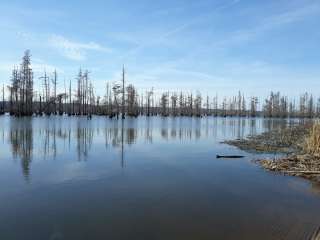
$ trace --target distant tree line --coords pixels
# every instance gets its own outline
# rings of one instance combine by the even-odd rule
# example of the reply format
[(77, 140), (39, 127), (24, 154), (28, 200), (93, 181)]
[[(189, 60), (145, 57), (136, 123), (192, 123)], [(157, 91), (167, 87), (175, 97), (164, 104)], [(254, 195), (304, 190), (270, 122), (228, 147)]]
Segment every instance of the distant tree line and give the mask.
[(50, 74), (45, 71), (38, 80), (41, 84), (40, 90), (34, 91), (34, 75), (31, 66), (31, 59), (30, 50), (25, 51), (20, 65), (13, 68), (8, 91), (7, 98), (5, 98), (5, 87), (2, 88), (2, 103), (0, 107), (0, 114), (7, 112), (15, 116), (50, 115), (84, 115), (91, 119), (92, 114), (99, 115), (103, 115), (116, 118), (128, 116), (136, 117), (140, 115), (151, 116), (157, 115), (166, 116), (188, 116), (192, 117), (213, 116), (218, 116), (227, 117), (231, 116), (246, 117), (254, 117), (259, 116), (263, 117), (286, 118), (290, 117), (309, 118), (320, 117), (320, 98), (316, 98), (312, 95), (308, 93), (303, 93), (297, 101), (282, 95), (278, 92), (271, 92), (270, 96), (261, 103), (256, 95), (247, 99), (241, 91), (235, 96), (218, 99), (218, 95), (211, 97), (207, 96), (203, 97), (199, 91), (195, 94), (191, 93), (177, 92), (164, 92), (159, 95), (156, 94), (153, 88), (143, 93), (139, 92), (133, 84), (126, 84), (125, 79), (125, 70), (123, 66), (121, 81), (113, 83), (106, 83), (105, 93), (103, 97), (96, 95), (89, 71), (80, 69), (76, 77), (76, 86), (72, 86), (71, 79), (68, 85), (64, 82), (64, 90), (58, 93), (58, 77), (57, 70)]

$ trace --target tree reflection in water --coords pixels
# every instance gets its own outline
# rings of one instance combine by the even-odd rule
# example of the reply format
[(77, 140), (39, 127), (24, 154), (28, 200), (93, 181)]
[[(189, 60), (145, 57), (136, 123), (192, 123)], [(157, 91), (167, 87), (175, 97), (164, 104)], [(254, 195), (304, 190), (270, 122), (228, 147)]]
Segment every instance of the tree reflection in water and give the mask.
[[(94, 147), (101, 134), (104, 139), (106, 150), (111, 148), (120, 150), (119, 155), (121, 167), (125, 167), (125, 146), (135, 144), (141, 139), (143, 144), (150, 144), (160, 140), (171, 141), (178, 140), (183, 141), (198, 140), (202, 138), (208, 138), (214, 140), (218, 138), (242, 138), (246, 135), (260, 133), (262, 128), (264, 131), (277, 128), (281, 128), (289, 124), (295, 124), (294, 122), (266, 119), (230, 118), (210, 118), (206, 119), (180, 118), (145, 118), (118, 120), (107, 120), (98, 117), (91, 120), (84, 118), (27, 118), (11, 118), (9, 131), (5, 128), (1, 128), (1, 133), (3, 140), (8, 136), (13, 157), (20, 160), (24, 177), (29, 180), (30, 171), (34, 150), (36, 151), (36, 157), (42, 160), (48, 158), (54, 159), (67, 150), (71, 153), (76, 153), (75, 157), (79, 161), (87, 161), (90, 157), (90, 152), (94, 151)], [(105, 125), (98, 124), (105, 121)]]
[(19, 158), (21, 162), (22, 171), (24, 176), (27, 182), (29, 179), (30, 169), (30, 165), (32, 160), (33, 144), (33, 137), (32, 118), (26, 117), (22, 119), (17, 119), (13, 118), (10, 123), (10, 135), (9, 135), (11, 146), (11, 151), (14, 158)]

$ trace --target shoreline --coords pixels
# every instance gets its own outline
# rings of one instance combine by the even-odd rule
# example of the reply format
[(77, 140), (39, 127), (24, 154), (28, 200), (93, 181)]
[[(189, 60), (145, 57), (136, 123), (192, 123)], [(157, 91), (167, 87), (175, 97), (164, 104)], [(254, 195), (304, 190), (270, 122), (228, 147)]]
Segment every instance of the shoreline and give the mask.
[(244, 151), (258, 153), (272, 153), (279, 154), (279, 156), (272, 159), (263, 158), (253, 161), (269, 171), (276, 172), (292, 176), (295, 176), (310, 180), (317, 183), (320, 183), (320, 156), (313, 151), (310, 150), (310, 146), (306, 146), (310, 138), (315, 138), (318, 140), (320, 137), (318, 133), (314, 133), (312, 137), (312, 131), (318, 124), (303, 124), (287, 128), (269, 131), (256, 136), (248, 136), (247, 138), (228, 141), (224, 141), (223, 143), (234, 146)]

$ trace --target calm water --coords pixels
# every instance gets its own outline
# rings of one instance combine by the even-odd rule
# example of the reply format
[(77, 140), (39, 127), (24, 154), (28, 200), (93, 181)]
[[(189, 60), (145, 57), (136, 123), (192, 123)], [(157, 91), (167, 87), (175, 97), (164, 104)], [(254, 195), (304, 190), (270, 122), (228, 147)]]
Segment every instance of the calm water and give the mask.
[[(88, 239), (149, 239), (180, 240), (197, 239), (306, 239), (320, 224), (320, 187), (300, 179), (267, 172), (251, 162), (260, 155), (249, 154), (232, 147), (219, 143), (224, 140), (239, 138), (271, 129), (282, 127), (289, 123), (280, 120), (223, 118), (161, 118), (157, 117), (120, 120), (112, 120), (102, 117), (94, 117), (91, 121), (85, 118), (51, 117), (15, 119), (4, 115), (0, 120), (0, 239), (6, 240), (17, 239), (29, 240)], [(216, 154), (244, 154), (247, 158), (234, 160), (216, 159)]]

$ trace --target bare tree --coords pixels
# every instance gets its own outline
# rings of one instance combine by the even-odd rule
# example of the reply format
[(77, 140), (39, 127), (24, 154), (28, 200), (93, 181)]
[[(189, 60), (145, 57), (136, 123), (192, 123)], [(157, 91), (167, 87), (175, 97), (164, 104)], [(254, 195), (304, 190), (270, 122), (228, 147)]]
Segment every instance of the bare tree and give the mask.
[(125, 69), (123, 65), (122, 74), (122, 111), (121, 109), (122, 113), (122, 119), (126, 118), (125, 117)]
[(252, 117), (256, 117), (257, 115), (257, 107), (258, 101), (257, 97), (253, 97), (251, 98), (250, 107), (250, 116)]
[(138, 106), (137, 108), (138, 103), (137, 96), (138, 98), (137, 92), (135, 88), (132, 84), (129, 84), (126, 89), (127, 93), (127, 114), (130, 116), (137, 116), (138, 114)]
[(197, 117), (201, 117), (202, 115), (201, 108), (202, 110), (202, 97), (199, 91), (196, 95), (196, 97), (194, 101), (195, 110), (195, 114)]
[(153, 92), (153, 87), (149, 92), (148, 90), (146, 94), (147, 102), (147, 116), (150, 116), (151, 112), (151, 110), (150, 112), (151, 107)]
[(53, 87), (53, 96), (54, 110), (54, 114), (58, 113), (57, 112), (56, 104), (57, 98), (57, 71), (55, 70), (54, 69), (52, 81)]
[(44, 110), (45, 114), (49, 115), (50, 113), (50, 86), (49, 77), (46, 72), (47, 71), (44, 71), (44, 75), (39, 78), (42, 79), (43, 79), (43, 93), (45, 104)]
[(173, 116), (177, 116), (178, 112), (177, 114), (177, 102), (178, 98), (176, 93), (173, 93), (171, 97), (171, 104), (172, 114)]
[(5, 88), (3, 83), (2, 94), (2, 104), (0, 112), (0, 114), (4, 114), (5, 112)]
[(10, 90), (10, 99), (12, 100), (13, 108), (11, 105), (11, 114), (18, 116), (31, 116), (33, 113), (33, 73), (31, 67), (31, 57), (30, 52), (28, 49), (24, 54), (21, 65), (20, 64), (20, 69), (14, 67), (12, 74)]
[(122, 92), (122, 89), (120, 85), (116, 83), (114, 83), (112, 89), (113, 90), (114, 104), (116, 108), (115, 112), (112, 112), (111, 116), (116, 116), (118, 119), (120, 112), (120, 106), (119, 101), (120, 103), (119, 96)]
[(168, 116), (168, 101), (169, 103), (168, 98), (168, 93), (166, 92), (167, 93), (163, 93), (160, 100), (161, 114), (163, 116)]
[[(0, 114), (9, 111), (11, 115), (20, 116), (29, 116), (33, 114), (42, 114), (43, 112), (48, 115), (58, 113), (61, 115), (66, 112), (70, 115), (76, 114), (81, 115), (88, 115), (88, 119), (94, 114), (114, 116), (124, 118), (126, 114), (129, 116), (137, 116), (142, 113), (148, 116), (159, 114), (166, 116), (170, 115), (175, 116), (195, 116), (200, 117), (204, 114), (208, 116), (212, 114), (225, 117), (230, 116), (249, 116), (253, 117), (260, 116), (278, 118), (297, 117), (306, 118), (320, 117), (320, 98), (315, 98), (309, 93), (303, 93), (297, 101), (293, 98), (289, 100), (287, 96), (281, 95), (280, 92), (271, 92), (269, 96), (262, 102), (261, 111), (257, 108), (259, 102), (257, 97), (245, 98), (244, 94), (239, 91), (236, 95), (222, 98), (220, 102), (217, 95), (210, 101), (210, 96), (207, 94), (205, 103), (203, 103), (200, 91), (195, 95), (181, 92), (178, 94), (174, 91), (155, 94), (153, 89), (140, 94), (138, 90), (132, 83), (126, 86), (125, 77), (125, 67), (122, 68), (122, 78), (119, 82), (112, 85), (107, 84), (105, 95), (102, 102), (100, 97), (95, 90), (88, 71), (80, 69), (76, 77), (77, 83), (73, 90), (70, 81), (68, 95), (65, 81), (64, 84), (64, 92), (58, 92), (58, 75), (56, 69), (50, 79), (46, 71), (40, 78), (42, 86), (40, 91), (34, 92), (33, 72), (31, 66), (31, 55), (29, 50), (25, 51), (20, 65), (13, 68), (10, 84), (7, 88), (8, 92), (7, 103), (5, 100), (5, 94), (4, 85), (2, 88), (2, 104), (0, 106)], [(52, 89), (49, 87), (52, 83)]]

